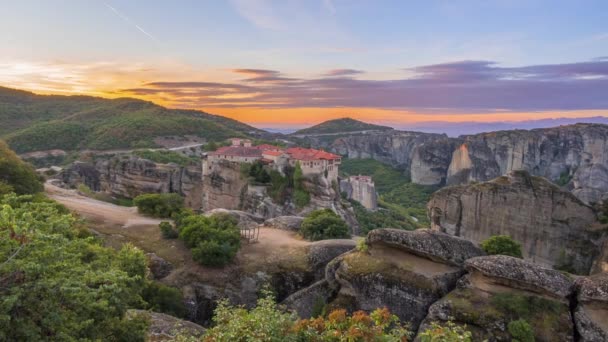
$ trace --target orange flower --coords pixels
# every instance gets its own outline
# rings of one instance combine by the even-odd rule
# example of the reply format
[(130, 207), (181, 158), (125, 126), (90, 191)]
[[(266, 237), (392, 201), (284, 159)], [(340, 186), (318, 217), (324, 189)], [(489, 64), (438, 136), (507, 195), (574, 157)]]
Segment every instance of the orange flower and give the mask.
[(338, 309), (331, 312), (328, 317), (328, 320), (333, 323), (337, 323), (344, 322), (346, 318), (347, 314), (346, 310), (342, 309)]

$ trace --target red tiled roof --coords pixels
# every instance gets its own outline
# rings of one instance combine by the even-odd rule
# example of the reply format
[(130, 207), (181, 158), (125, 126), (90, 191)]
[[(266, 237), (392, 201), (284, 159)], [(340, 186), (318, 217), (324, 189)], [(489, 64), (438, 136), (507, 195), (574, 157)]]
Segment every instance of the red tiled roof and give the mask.
[(254, 147), (263, 151), (272, 150), (282, 150), (284, 149), (278, 146), (267, 144), (260, 144), (262, 145), (258, 145), (254, 146)]
[(282, 151), (275, 151), (269, 150), (265, 150), (262, 152), (263, 154), (264, 155), (279, 156), (285, 153)]
[(222, 147), (215, 151), (210, 153), (212, 155), (222, 155), (242, 157), (262, 157), (262, 151), (256, 148), (251, 147), (235, 146), (226, 146)]
[(303, 161), (320, 160), (335, 160), (341, 158), (339, 155), (333, 154), (325, 151), (313, 149), (309, 149), (298, 147), (293, 147), (295, 148), (290, 148), (285, 151), (294, 159)]

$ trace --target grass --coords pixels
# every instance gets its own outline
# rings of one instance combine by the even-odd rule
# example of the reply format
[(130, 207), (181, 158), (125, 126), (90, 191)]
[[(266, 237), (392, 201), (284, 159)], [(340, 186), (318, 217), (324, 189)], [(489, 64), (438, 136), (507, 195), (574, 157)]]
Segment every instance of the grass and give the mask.
[(135, 155), (142, 158), (150, 160), (154, 162), (164, 164), (173, 163), (177, 164), (181, 166), (186, 166), (198, 163), (199, 159), (195, 157), (188, 157), (181, 154), (177, 152), (166, 150), (139, 150), (132, 153)]
[(371, 175), (379, 195), (378, 202), (380, 210), (374, 214), (354, 204), (357, 218), (365, 232), (377, 228), (387, 227), (411, 230), (429, 225), (426, 209), (426, 204), (437, 187), (414, 184), (409, 179), (402, 171), (372, 159), (343, 159), (340, 169), (343, 176), (356, 175)]

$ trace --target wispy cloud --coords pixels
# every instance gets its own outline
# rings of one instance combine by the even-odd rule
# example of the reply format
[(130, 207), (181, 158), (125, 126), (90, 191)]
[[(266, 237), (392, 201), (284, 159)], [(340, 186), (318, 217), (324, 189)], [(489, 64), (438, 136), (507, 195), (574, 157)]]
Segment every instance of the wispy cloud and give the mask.
[(264, 29), (277, 30), (284, 29), (284, 24), (277, 12), (275, 10), (271, 1), (269, 0), (231, 0), (230, 2), (238, 13), (256, 27)]
[(363, 71), (354, 69), (332, 69), (334, 70), (330, 70), (324, 74), (322, 75), (325, 76), (331, 76), (329, 77), (338, 76), (353, 76), (355, 75), (364, 73)]
[(134, 27), (149, 38), (157, 43), (161, 42), (155, 37), (149, 33), (144, 29), (131, 20), (131, 19), (122, 13), (112, 6), (104, 2), (103, 4), (108, 8), (115, 14), (120, 18), (126, 22)]

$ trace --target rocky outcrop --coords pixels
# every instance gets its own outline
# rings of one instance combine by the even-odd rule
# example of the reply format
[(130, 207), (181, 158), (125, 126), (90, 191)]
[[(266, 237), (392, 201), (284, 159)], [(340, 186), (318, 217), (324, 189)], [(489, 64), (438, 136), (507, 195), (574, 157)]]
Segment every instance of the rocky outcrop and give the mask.
[(75, 162), (59, 176), (65, 184), (71, 187), (75, 187), (79, 184), (84, 184), (94, 191), (101, 191), (120, 198), (133, 198), (141, 194), (150, 193), (177, 193), (184, 196), (186, 205), (197, 210), (202, 206), (202, 190), (200, 165), (193, 165), (184, 167), (176, 164), (158, 164), (148, 160), (133, 156), (125, 155), (118, 155), (113, 157), (101, 158), (92, 162)]
[(535, 175), (544, 177), (553, 181), (572, 182), (567, 186), (586, 203), (597, 202), (605, 198), (608, 188), (608, 126), (599, 124), (577, 124), (544, 129), (502, 131), (450, 138), (444, 135), (409, 132), (392, 131), (370, 135), (354, 134), (337, 138), (328, 148), (334, 152), (353, 158), (370, 158), (408, 170), (414, 183), (433, 185), (451, 185), (490, 180), (514, 170), (524, 169)]
[(324, 279), (325, 275), (325, 265), (338, 256), (355, 248), (356, 242), (350, 239), (332, 239), (330, 240), (323, 240), (312, 243), (309, 249), (308, 259), (312, 269), (314, 271), (316, 280)]
[(236, 219), (239, 228), (245, 229), (256, 228), (265, 220), (262, 218), (249, 213), (237, 210), (218, 209), (214, 209), (204, 213), (205, 216), (222, 215), (228, 215)]
[[(468, 241), (439, 232), (421, 231), (408, 231), (392, 229), (379, 229), (371, 232), (366, 240), (368, 247), (367, 251), (354, 251), (344, 254), (330, 262), (326, 269), (326, 281), (338, 294), (332, 303), (347, 302), (350, 308), (370, 311), (376, 308), (386, 306), (401, 319), (409, 322), (415, 330), (425, 316), (428, 307), (453, 289), (457, 281), (464, 273), (462, 264), (467, 257), (484, 254), (481, 250)], [(438, 253), (433, 253), (433, 248), (438, 248)], [(455, 248), (453, 252), (447, 251), (451, 247)]]
[(465, 325), (473, 334), (473, 341), (511, 341), (512, 337), (508, 329), (509, 323), (523, 318), (532, 326), (536, 341), (573, 341), (575, 333), (570, 310), (570, 298), (573, 288), (573, 282), (561, 272), (544, 268), (536, 264), (508, 256), (482, 256), (467, 260), (465, 264), (467, 275), (460, 280), (456, 288), (429, 308), (427, 316), (418, 331), (424, 331), (433, 321), (443, 324), (451, 318), (457, 325)]
[(570, 193), (561, 189), (544, 178), (532, 176), (525, 171), (513, 171), (492, 181), (476, 184), (447, 187), (434, 193), (427, 205), (427, 211), (431, 221), (431, 228), (440, 231), (476, 242), (479, 242), (494, 235), (508, 235), (522, 244), (524, 257), (537, 263), (552, 267), (557, 266), (563, 269), (581, 274), (588, 274), (595, 258), (599, 255), (603, 240), (603, 234), (600, 227), (596, 224), (596, 216), (593, 210)]
[(149, 323), (148, 330), (146, 334), (146, 341), (174, 341), (178, 334), (181, 338), (192, 339), (202, 338), (206, 330), (201, 326), (191, 322), (179, 319), (175, 317), (166, 314), (141, 310), (131, 309), (127, 311), (127, 318), (143, 318)]
[(172, 264), (164, 259), (158, 256), (154, 253), (147, 253), (146, 256), (148, 261), (148, 265), (150, 272), (154, 279), (161, 279), (169, 275), (174, 268)]
[(203, 159), (202, 167), (203, 167), (202, 179), (203, 191), (203, 197), (202, 210), (207, 211), (219, 208), (234, 210), (241, 209), (242, 196), (247, 189), (248, 181), (241, 173), (241, 167), (239, 163), (222, 160), (213, 163)]
[(291, 295), (285, 299), (282, 303), (284, 305), (289, 309), (297, 313), (300, 318), (309, 318), (316, 314), (320, 314), (323, 308), (335, 294), (335, 290), (330, 286), (326, 280), (322, 280)]
[(575, 283), (577, 291), (577, 304), (574, 314), (574, 320), (580, 337), (580, 341), (591, 342), (608, 341), (608, 274), (604, 273), (589, 277), (577, 279)]
[(300, 228), (304, 219), (303, 217), (299, 216), (280, 216), (269, 219), (264, 222), (264, 226), (272, 228), (293, 231), (299, 231)]

